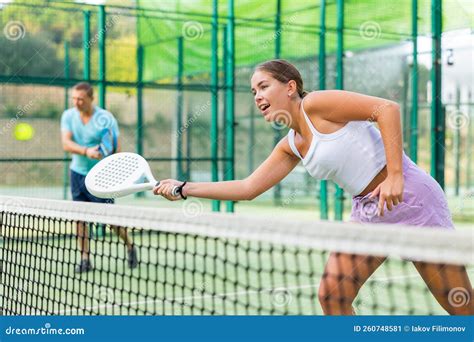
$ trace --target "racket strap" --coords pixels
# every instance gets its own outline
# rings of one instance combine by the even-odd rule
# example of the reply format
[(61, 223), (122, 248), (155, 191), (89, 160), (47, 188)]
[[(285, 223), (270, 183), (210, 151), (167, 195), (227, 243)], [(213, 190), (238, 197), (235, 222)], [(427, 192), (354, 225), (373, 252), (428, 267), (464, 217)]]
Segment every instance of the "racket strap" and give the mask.
[(179, 195), (180, 195), (182, 199), (186, 200), (187, 198), (187, 196), (184, 196), (182, 191), (183, 191), (184, 186), (186, 185), (187, 181), (185, 181), (179, 186), (178, 186), (177, 190), (176, 190)]

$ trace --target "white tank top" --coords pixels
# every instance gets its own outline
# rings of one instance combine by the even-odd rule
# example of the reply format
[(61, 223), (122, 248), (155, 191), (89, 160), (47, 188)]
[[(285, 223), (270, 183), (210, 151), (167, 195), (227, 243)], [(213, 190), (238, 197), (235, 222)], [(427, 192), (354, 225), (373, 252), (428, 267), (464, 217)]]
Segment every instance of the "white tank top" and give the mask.
[(361, 193), (386, 164), (386, 158), (382, 138), (379, 130), (371, 123), (367, 121), (351, 121), (334, 133), (324, 134), (317, 131), (304, 111), (302, 100), (301, 106), (305, 119), (313, 135), (311, 145), (303, 159), (294, 143), (295, 132), (291, 128), (288, 134), (288, 141), (293, 153), (302, 160), (303, 165), (310, 175), (316, 179), (333, 181), (350, 194), (354, 196)]

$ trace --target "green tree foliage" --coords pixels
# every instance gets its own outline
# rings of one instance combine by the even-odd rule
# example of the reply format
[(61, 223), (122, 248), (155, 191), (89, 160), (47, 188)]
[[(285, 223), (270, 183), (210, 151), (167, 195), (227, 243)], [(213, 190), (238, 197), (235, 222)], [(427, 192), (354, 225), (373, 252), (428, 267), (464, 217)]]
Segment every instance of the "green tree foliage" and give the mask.
[(62, 62), (58, 57), (56, 47), (47, 40), (42, 33), (34, 36), (30, 35), (16, 41), (12, 41), (0, 35), (0, 59), (3, 63), (0, 63), (0, 74), (4, 75), (21, 76), (40, 76), (44, 75), (57, 76), (58, 71), (62, 71)]
[[(0, 34), (0, 68), (0, 75), (30, 76), (56, 78), (64, 78), (64, 43), (69, 42), (69, 73), (72, 78), (82, 78), (83, 58), (84, 10), (90, 10), (90, 31), (91, 65), (92, 79), (97, 78), (98, 68), (98, 38), (100, 34), (98, 24), (98, 9), (94, 6), (80, 6), (73, 1), (58, 1), (19, 0), (0, 6), (0, 28), (5, 29), (9, 25), (16, 25), (16, 30), (20, 30), (19, 36), (12, 39), (5, 34)], [(136, 81), (136, 52), (135, 21), (133, 17), (118, 15), (116, 9), (108, 7), (106, 21), (106, 44), (107, 68), (106, 79), (114, 81)]]

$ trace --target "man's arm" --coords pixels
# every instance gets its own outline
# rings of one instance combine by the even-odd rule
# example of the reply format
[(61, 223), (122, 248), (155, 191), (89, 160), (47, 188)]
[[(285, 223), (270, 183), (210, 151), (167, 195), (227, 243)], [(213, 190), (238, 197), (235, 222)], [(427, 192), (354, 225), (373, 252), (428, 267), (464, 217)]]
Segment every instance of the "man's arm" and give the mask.
[(63, 150), (67, 152), (85, 156), (92, 159), (100, 159), (101, 156), (97, 146), (95, 147), (88, 147), (80, 145), (76, 143), (72, 140), (72, 132), (67, 131), (63, 131), (61, 135), (62, 141)]
[(87, 151), (87, 147), (79, 145), (72, 140), (72, 132), (67, 131), (63, 131), (61, 135), (62, 141), (62, 146), (64, 151), (81, 155), (86, 155)]

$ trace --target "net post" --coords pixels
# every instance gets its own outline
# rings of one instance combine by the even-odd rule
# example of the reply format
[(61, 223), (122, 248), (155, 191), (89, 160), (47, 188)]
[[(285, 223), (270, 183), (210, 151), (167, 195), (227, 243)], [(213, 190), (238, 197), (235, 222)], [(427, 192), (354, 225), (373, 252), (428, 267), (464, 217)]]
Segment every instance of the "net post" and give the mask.
[[(275, 49), (274, 53), (275, 59), (279, 59), (281, 54), (281, 36), (282, 32), (281, 27), (281, 0), (276, 0), (276, 4), (275, 27)], [(280, 181), (279, 183), (275, 185), (273, 194), (274, 200), (274, 205), (281, 206), (282, 204), (281, 198), (282, 194), (282, 186)], [(274, 136), (274, 146), (277, 145), (281, 138), (281, 127), (277, 122), (278, 126), (273, 128)]]
[(99, 75), (99, 105), (102, 109), (106, 107), (106, 57), (106, 13), (104, 5), (100, 5), (98, 15), (98, 34), (99, 56), (99, 66), (98, 71)]
[[(468, 91), (468, 105), (467, 112), (468, 118), (467, 128), (466, 151), (472, 151), (472, 138), (473, 140), (472, 125), (473, 127), (472, 120), (473, 117), (472, 112), (473, 104), (472, 100), (473, 100), (472, 91)], [(466, 181), (465, 185), (466, 189), (470, 189), (472, 180), (472, 153), (468, 152), (466, 158)]]
[[(320, 22), (319, 45), (318, 61), (319, 67), (319, 86), (320, 90), (326, 90), (326, 0), (321, 0), (320, 9)], [(328, 219), (328, 207), (327, 184), (327, 180), (320, 180), (320, 191), (319, 195), (320, 199), (320, 217), (323, 221)]]
[[(137, 59), (137, 81), (136, 85), (137, 95), (137, 115), (136, 138), (136, 150), (138, 154), (143, 156), (144, 151), (143, 140), (143, 69), (144, 53), (142, 45), (138, 45), (136, 53)], [(135, 195), (138, 198), (143, 198), (145, 193), (140, 192)]]
[[(219, 181), (218, 166), (218, 90), (218, 17), (218, 0), (213, 0), (212, 7), (213, 5), (212, 24), (212, 34), (211, 49), (212, 53), (211, 68), (211, 130), (210, 134), (211, 144), (211, 156), (212, 160), (211, 167), (212, 181), (215, 182)], [(216, 212), (220, 211), (220, 201), (214, 200), (212, 202), (212, 211)], [(189, 178), (189, 174), (186, 176)]]
[(84, 10), (83, 13), (83, 26), (84, 24), (83, 33), (83, 55), (84, 59), (83, 63), (83, 78), (86, 82), (90, 80), (90, 11), (88, 10)]
[[(336, 65), (337, 70), (336, 85), (336, 89), (340, 90), (344, 89), (344, 70), (343, 66), (344, 50), (344, 43), (343, 39), (344, 33), (344, 0), (337, 0), (337, 42)], [(344, 191), (336, 184), (335, 203), (335, 220), (342, 220), (343, 214), (343, 209)]]
[[(63, 199), (65, 200), (67, 199), (68, 181), (68, 159), (69, 155), (68, 152), (64, 152), (63, 157), (64, 157), (63, 168)], [(65, 41), (64, 44), (64, 77), (67, 82), (70, 77), (70, 71), (69, 46), (69, 42)], [(69, 95), (68, 88), (69, 84), (66, 84), (64, 88), (64, 110), (67, 110), (69, 105)]]
[(418, 83), (419, 85), (418, 76), (418, 46), (417, 42), (418, 34), (418, 0), (412, 0), (412, 34), (413, 50), (412, 57), (413, 59), (411, 71), (412, 76), (411, 79), (412, 83), (411, 88), (412, 88), (411, 103), (410, 128), (410, 157), (413, 161), (413, 162), (417, 163), (418, 151)]
[(431, 164), (430, 166), (431, 174), (444, 189), (444, 161), (445, 133), (444, 110), (442, 103), (441, 94), (442, 89), (441, 76), (441, 52), (442, 16), (442, 0), (431, 0), (431, 14), (432, 36), (431, 67), (431, 103)]
[[(234, 0), (229, 0), (228, 4), (227, 37), (225, 49), (226, 49), (226, 119), (226, 157), (225, 180), (233, 180), (235, 176), (234, 164), (235, 160), (235, 148), (234, 144), (235, 140), (235, 126), (234, 99), (235, 81), (234, 48)], [(227, 212), (234, 212), (234, 201), (227, 201)]]
[[(454, 146), (455, 168), (455, 197), (459, 196), (460, 188), (460, 171), (461, 149), (461, 129), (460, 125), (454, 125)], [(460, 106), (461, 98), (461, 90), (459, 85), (457, 85), (456, 90), (456, 99), (455, 108), (456, 114), (454, 115), (459, 115), (461, 112), (461, 104)]]
[(177, 122), (176, 139), (176, 174), (178, 180), (182, 180), (183, 176), (182, 159), (182, 147), (183, 115), (183, 83), (184, 61), (184, 40), (182, 36), (177, 38), (177, 49), (178, 53), (177, 68), (177, 94), (176, 117)]

